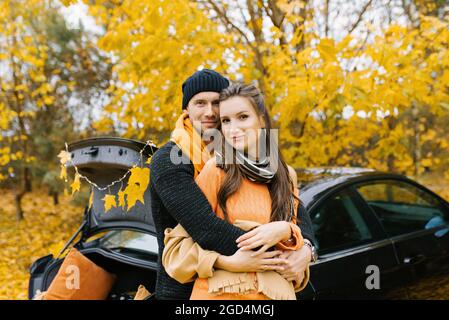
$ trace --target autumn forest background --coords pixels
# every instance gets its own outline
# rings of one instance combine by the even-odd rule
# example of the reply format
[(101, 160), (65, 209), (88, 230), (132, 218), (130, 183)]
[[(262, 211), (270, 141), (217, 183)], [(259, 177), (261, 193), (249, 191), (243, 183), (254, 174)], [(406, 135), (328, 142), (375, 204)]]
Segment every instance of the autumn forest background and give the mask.
[[(197, 0), (0, 0), (0, 299), (27, 299), (28, 268), (34, 260), (49, 253), (56, 254), (80, 223), (89, 192), (86, 184), (73, 197), (69, 188), (74, 179), (61, 180), (58, 155), (65, 143), (96, 136), (118, 136), (161, 144), (167, 140), (181, 109), (181, 84), (185, 78), (200, 68), (213, 68), (233, 80), (255, 82), (264, 93), (275, 125), (280, 128), (281, 145), (287, 162), (298, 168), (325, 166), (346, 166), (365, 167), (408, 175), (449, 199), (449, 0)], [(79, 21), (67, 17), (76, 10), (85, 10), (86, 16)]]

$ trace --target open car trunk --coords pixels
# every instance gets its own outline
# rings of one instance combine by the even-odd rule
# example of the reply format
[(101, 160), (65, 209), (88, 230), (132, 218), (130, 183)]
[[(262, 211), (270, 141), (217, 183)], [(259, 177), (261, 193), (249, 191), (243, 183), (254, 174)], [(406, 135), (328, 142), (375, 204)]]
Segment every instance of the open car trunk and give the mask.
[[(81, 174), (97, 185), (92, 187), (92, 202), (90, 206), (86, 204), (83, 221), (76, 233), (68, 240), (66, 245), (56, 258), (50, 255), (41, 258), (34, 262), (30, 269), (29, 298), (33, 298), (38, 290), (46, 291), (55, 277), (63, 261), (62, 254), (73, 245), (81, 253), (98, 266), (117, 276), (115, 284), (109, 295), (109, 299), (132, 299), (139, 286), (143, 284), (150, 293), (154, 292), (157, 269), (157, 248), (154, 224), (151, 211), (151, 201), (149, 187), (144, 190), (143, 201), (138, 200), (130, 210), (117, 206), (105, 212), (104, 199), (106, 194), (115, 195), (127, 185), (130, 175), (127, 171), (135, 166), (142, 168), (149, 168), (147, 161), (157, 149), (154, 144), (147, 144), (134, 140), (119, 138), (106, 137), (82, 140), (71, 144), (67, 147), (72, 157), (66, 167), (74, 173), (74, 165)], [(100, 233), (118, 232), (122, 230), (130, 230), (137, 233), (144, 234), (148, 238), (154, 239), (152, 249), (148, 250), (147, 243), (143, 242), (136, 248), (117, 245), (113, 247), (104, 246), (100, 238), (87, 243), (88, 239)], [(116, 183), (121, 177), (125, 177), (120, 183)]]

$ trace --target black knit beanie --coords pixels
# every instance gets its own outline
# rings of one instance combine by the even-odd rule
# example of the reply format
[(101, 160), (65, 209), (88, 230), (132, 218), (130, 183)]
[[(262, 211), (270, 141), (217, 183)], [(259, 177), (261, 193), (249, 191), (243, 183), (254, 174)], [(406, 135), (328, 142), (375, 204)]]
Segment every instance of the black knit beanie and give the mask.
[(182, 105), (182, 109), (186, 108), (191, 98), (195, 95), (201, 92), (220, 92), (224, 89), (229, 86), (229, 81), (220, 74), (215, 71), (208, 69), (204, 69), (196, 72), (188, 78), (185, 81), (182, 86), (183, 98)]

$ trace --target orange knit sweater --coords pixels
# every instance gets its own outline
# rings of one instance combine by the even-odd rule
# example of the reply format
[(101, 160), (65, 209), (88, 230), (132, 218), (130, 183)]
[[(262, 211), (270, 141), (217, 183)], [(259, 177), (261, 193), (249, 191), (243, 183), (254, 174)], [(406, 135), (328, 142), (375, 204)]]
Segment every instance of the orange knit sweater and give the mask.
[[(254, 221), (263, 224), (270, 222), (271, 208), (271, 197), (267, 185), (253, 182), (244, 178), (238, 191), (227, 200), (227, 206), (228, 216), (230, 223), (234, 223), (236, 219)], [(225, 173), (222, 169), (216, 166), (215, 158), (213, 156), (206, 164), (196, 179), (196, 182), (207, 198), (218, 217), (224, 218), (223, 212), (218, 204), (218, 192), (223, 181)], [(196, 278), (191, 297), (194, 300), (203, 300), (218, 299), (222, 300), (229, 299), (240, 299), (259, 300), (268, 299), (265, 295), (255, 290), (249, 294), (241, 295), (233, 293), (227, 293), (219, 295), (214, 295), (208, 292), (208, 279), (202, 278)], [(282, 250), (298, 250), (303, 244), (303, 240), (299, 228), (292, 228), (292, 236), (295, 240), (293, 244), (289, 246), (279, 243), (276, 247)], [(255, 273), (248, 274), (255, 282), (256, 277)], [(298, 205), (297, 201), (295, 201), (295, 214)], [(294, 217), (293, 224), (296, 224), (296, 217)]]

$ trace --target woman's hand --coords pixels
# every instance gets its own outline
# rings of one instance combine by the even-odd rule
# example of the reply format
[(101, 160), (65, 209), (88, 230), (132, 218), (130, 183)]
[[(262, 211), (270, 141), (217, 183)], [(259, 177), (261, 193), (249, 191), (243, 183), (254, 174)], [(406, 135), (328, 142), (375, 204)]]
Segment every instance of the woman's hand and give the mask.
[(260, 247), (262, 247), (256, 252), (252, 255), (258, 255), (264, 252), (271, 247), (275, 245), (279, 242), (288, 240), (291, 236), (291, 228), (289, 223), (285, 221), (276, 221), (261, 225), (243, 235), (236, 240), (239, 248), (245, 251), (250, 250)]
[(277, 257), (283, 252), (278, 250), (276, 251), (265, 252), (259, 255), (255, 256), (253, 255), (252, 251), (246, 251), (239, 249), (234, 255), (230, 256), (226, 256), (220, 255), (217, 260), (214, 266), (219, 269), (226, 270), (232, 272), (262, 272), (271, 270), (276, 271), (283, 271), (284, 267), (282, 266), (288, 263), (287, 259), (281, 259)]

